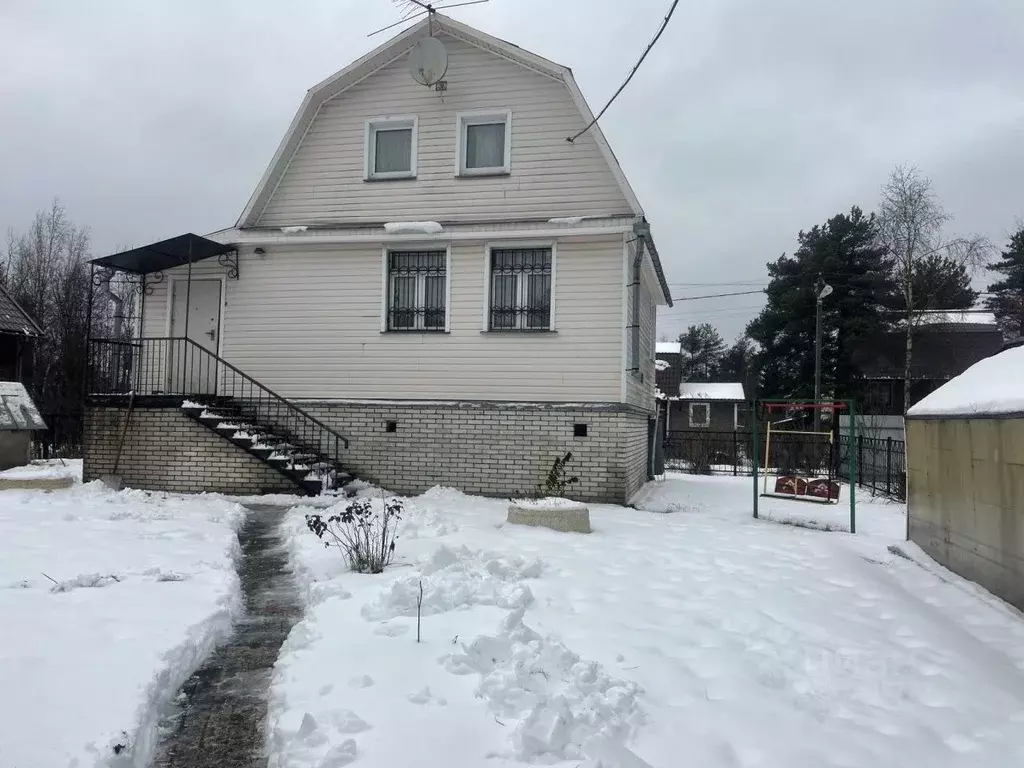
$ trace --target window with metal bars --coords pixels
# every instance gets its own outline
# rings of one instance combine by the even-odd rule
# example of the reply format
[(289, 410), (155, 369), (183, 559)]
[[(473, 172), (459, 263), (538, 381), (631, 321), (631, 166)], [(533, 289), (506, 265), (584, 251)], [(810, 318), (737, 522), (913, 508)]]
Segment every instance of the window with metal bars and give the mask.
[(551, 329), (552, 257), (552, 248), (528, 248), (524, 249), (491, 249), (490, 330), (547, 330)]
[(387, 331), (444, 331), (446, 326), (447, 266), (447, 251), (388, 251), (388, 308)]

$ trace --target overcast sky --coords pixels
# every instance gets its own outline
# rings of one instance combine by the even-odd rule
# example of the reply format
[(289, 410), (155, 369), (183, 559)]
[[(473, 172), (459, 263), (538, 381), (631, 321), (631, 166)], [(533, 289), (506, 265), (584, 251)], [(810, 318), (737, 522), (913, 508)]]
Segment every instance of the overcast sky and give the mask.
[[(797, 232), (857, 203), (870, 211), (888, 171), (898, 163), (917, 164), (933, 181), (959, 232), (985, 233), (1001, 244), (1024, 208), (1024, 0), (682, 0), (669, 29), (632, 83), (601, 123), (650, 219), (676, 297), (754, 289), (765, 285), (765, 262), (794, 249)], [(26, 228), (35, 212), (58, 195), (76, 222), (90, 226), (97, 255), (192, 230), (200, 234), (233, 224), (255, 186), (306, 89), (388, 38), (365, 34), (400, 18), (389, 0), (0, 0), (0, 230)], [(454, 10), (452, 16), (571, 67), (595, 113), (616, 89), (666, 13), (670, 0), (494, 0), (487, 4)], [(758, 295), (682, 303), (659, 319), (659, 335), (674, 336), (689, 322), (712, 321), (731, 341), (761, 304)]]

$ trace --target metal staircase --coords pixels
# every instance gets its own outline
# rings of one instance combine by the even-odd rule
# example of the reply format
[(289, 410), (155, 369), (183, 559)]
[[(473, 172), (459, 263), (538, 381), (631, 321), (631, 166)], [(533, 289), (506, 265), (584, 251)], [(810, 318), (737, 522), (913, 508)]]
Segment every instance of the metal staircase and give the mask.
[(344, 469), (343, 452), (349, 445), (347, 439), (316, 418), (196, 342), (187, 338), (153, 338), (137, 340), (90, 339), (87, 385), (90, 398), (98, 401), (128, 399), (129, 407), (157, 400), (180, 408), (184, 414), (288, 478), (298, 488), (309, 496), (342, 489), (355, 478)]

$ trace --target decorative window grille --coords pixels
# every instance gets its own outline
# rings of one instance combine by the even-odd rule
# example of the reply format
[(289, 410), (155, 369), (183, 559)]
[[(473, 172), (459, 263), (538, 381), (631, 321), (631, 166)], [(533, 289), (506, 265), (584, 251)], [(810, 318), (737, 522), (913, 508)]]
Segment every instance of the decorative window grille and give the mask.
[(387, 330), (392, 331), (444, 331), (446, 326), (447, 264), (447, 251), (388, 251), (388, 315)]
[(532, 248), (528, 249), (492, 249), (491, 257), (490, 330), (549, 330), (551, 325), (552, 261), (552, 248)]

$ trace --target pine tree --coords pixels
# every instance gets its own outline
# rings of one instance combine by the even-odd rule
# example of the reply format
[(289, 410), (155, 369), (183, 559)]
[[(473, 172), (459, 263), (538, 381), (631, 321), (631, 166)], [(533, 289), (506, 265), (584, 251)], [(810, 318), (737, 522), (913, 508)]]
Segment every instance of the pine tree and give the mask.
[(771, 397), (812, 398), (814, 393), (815, 341), (817, 286), (819, 278), (833, 287), (833, 293), (823, 301), (822, 396), (856, 397), (859, 387), (854, 351), (885, 328), (884, 312), (894, 299), (887, 277), (891, 274), (892, 264), (884, 247), (879, 245), (875, 218), (854, 207), (849, 214), (840, 214), (798, 235), (799, 247), (792, 257), (783, 256), (767, 265), (770, 278), (767, 307), (748, 326), (747, 335), (761, 346), (760, 395)]
[(726, 348), (723, 338), (710, 323), (689, 326), (679, 339), (682, 355), (681, 368), (683, 381), (711, 381), (717, 374), (719, 365)]
[(732, 382), (742, 382), (747, 399), (754, 399), (757, 394), (758, 364), (758, 355), (754, 344), (748, 337), (742, 336), (724, 353), (719, 366), (718, 377), (721, 381)]
[[(916, 310), (970, 309), (978, 299), (978, 293), (971, 288), (971, 278), (967, 265), (940, 253), (932, 253), (914, 265), (912, 294), (915, 298)], [(905, 310), (905, 301), (901, 295), (898, 309)], [(902, 284), (898, 275), (895, 283)]]
[(990, 294), (985, 306), (995, 313), (999, 325), (1007, 339), (1017, 339), (1024, 335), (1024, 224), (1012, 235), (1007, 249), (1001, 252), (1000, 260), (986, 268), (1001, 275), (1002, 279), (996, 280), (988, 288)]

